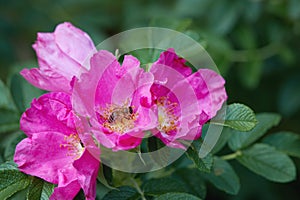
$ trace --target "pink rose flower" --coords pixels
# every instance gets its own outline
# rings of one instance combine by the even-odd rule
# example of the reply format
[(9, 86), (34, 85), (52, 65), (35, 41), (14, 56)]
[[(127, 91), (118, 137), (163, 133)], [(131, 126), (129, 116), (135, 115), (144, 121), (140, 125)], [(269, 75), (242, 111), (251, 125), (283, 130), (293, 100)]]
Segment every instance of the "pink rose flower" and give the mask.
[(151, 98), (150, 88), (153, 83), (153, 75), (139, 67), (140, 63), (135, 57), (129, 55), (125, 56), (121, 67), (114, 55), (107, 51), (102, 50), (95, 54), (91, 59), (91, 68), (89, 72), (83, 73), (79, 79), (75, 81), (73, 93), (73, 105), (75, 112), (88, 122), (90, 130), (100, 143), (106, 147), (115, 150), (127, 150), (137, 147), (141, 142), (144, 135), (143, 130), (147, 130), (156, 126), (156, 119), (150, 108), (152, 103)]
[(38, 99), (33, 101), (30, 108), (21, 116), (21, 128), (28, 137), (24, 139), (17, 145), (15, 153), (14, 160), (22, 172), (30, 175), (39, 177), (51, 183), (58, 185), (49, 199), (55, 200), (68, 199), (73, 199), (82, 187), (87, 200), (95, 199), (96, 193), (96, 178), (98, 173), (100, 152), (94, 143), (92, 138), (86, 135), (82, 141), (77, 133), (74, 121), (74, 116), (69, 95), (61, 92), (59, 93), (50, 93), (43, 95)]
[(153, 108), (158, 118), (158, 127), (152, 130), (153, 134), (160, 139), (167, 145), (171, 147), (185, 149), (185, 147), (179, 140), (195, 140), (201, 136), (202, 128), (203, 124), (215, 116), (218, 111), (226, 100), (227, 96), (224, 86), (225, 82), (221, 76), (215, 72), (209, 69), (200, 69), (195, 73), (192, 74), (191, 68), (186, 65), (184, 59), (177, 56), (174, 49), (169, 49), (162, 53), (159, 58), (152, 66), (150, 70), (154, 76), (155, 82), (151, 88), (152, 95), (155, 102)]
[(74, 76), (78, 77), (83, 70), (89, 69), (85, 62), (92, 54), (96, 52), (96, 49), (91, 39), (86, 33), (75, 27), (70, 23), (66, 22), (58, 25), (53, 33), (38, 33), (37, 40), (33, 46), (33, 47), (36, 52), (38, 60), (39, 68), (23, 69), (20, 73), (30, 83), (38, 88), (50, 91), (59, 91), (70, 92), (71, 88), (70, 82)]

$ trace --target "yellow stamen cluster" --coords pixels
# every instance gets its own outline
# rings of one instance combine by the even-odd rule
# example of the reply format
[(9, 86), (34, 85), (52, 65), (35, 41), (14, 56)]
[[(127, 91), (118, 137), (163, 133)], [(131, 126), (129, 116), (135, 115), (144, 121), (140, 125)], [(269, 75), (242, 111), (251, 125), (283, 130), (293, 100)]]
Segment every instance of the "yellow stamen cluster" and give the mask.
[(60, 148), (67, 148), (68, 151), (67, 156), (71, 156), (75, 158), (73, 159), (78, 159), (82, 154), (84, 149), (81, 143), (81, 141), (78, 135), (79, 134), (70, 134), (69, 136), (65, 136), (64, 139), (65, 143), (61, 144), (60, 143)]
[(116, 133), (122, 134), (133, 128), (134, 128), (134, 122), (136, 121), (138, 114), (133, 111), (134, 107), (129, 105), (127, 100), (123, 105), (119, 106), (120, 105), (115, 105), (113, 104), (107, 105), (105, 109), (103, 109), (103, 113), (102, 116), (104, 117), (105, 121), (102, 125), (113, 132), (118, 132)]
[(171, 131), (177, 130), (178, 124), (178, 118), (175, 114), (175, 109), (178, 105), (177, 103), (169, 101), (167, 97), (160, 97), (157, 101), (158, 114), (158, 118), (159, 124), (158, 129), (162, 132), (166, 134), (167, 134)]

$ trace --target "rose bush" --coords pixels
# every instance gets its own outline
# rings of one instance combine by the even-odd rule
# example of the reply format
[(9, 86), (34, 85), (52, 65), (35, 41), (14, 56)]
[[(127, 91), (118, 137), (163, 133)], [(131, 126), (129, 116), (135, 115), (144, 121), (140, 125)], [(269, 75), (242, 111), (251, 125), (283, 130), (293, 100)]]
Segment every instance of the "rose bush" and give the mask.
[[(68, 22), (57, 26), (53, 33), (39, 33), (37, 41), (33, 46), (37, 54), (39, 64), (39, 68), (21, 70), (21, 75), (34, 86), (49, 91), (31, 102), (31, 106), (21, 115), (20, 128), (25, 135), (16, 146), (13, 162), (0, 165), (0, 197), (8, 198), (16, 192), (30, 186), (26, 197), (30, 199), (37, 186), (36, 181), (42, 184), (50, 183), (49, 187), (42, 188), (34, 199), (39, 199), (44, 195), (51, 199), (69, 199), (78, 198), (95, 199), (100, 197), (104, 199), (117, 198), (158, 199), (179, 198), (197, 199), (205, 197), (205, 180), (209, 181), (218, 188), (230, 194), (236, 194), (239, 189), (239, 178), (227, 160), (235, 159), (254, 172), (272, 181), (287, 182), (295, 179), (296, 171), (293, 161), (288, 157), (289, 153), (283, 153), (273, 138), (266, 138), (262, 144), (254, 144), (271, 127), (278, 124), (280, 116), (269, 113), (255, 115), (251, 109), (241, 104), (224, 105), (227, 98), (224, 79), (216, 72), (210, 69), (191, 70), (185, 59), (176, 54), (175, 49), (170, 48), (165, 51), (145, 69), (140, 66), (139, 58), (128, 54), (121, 58), (105, 50), (97, 50), (88, 35)], [(127, 151), (136, 153), (143, 162), (142, 154), (157, 151), (164, 146), (187, 151), (177, 161), (161, 171), (137, 176), (120, 172), (101, 163), (102, 154), (101, 149), (107, 148), (117, 152)], [(215, 147), (203, 157), (199, 157), (201, 148), (206, 145), (205, 138), (210, 137), (205, 126), (226, 127)], [(221, 156), (214, 155), (227, 143), (233, 153)], [(218, 115), (223, 105), (226, 112), (223, 118)], [(168, 160), (172, 155), (163, 154), (161, 160)], [(15, 183), (10, 181), (16, 181), (18, 187), (13, 187)], [(17, 182), (24, 181), (23, 186)], [(127, 161), (134, 163), (135, 159)], [(99, 194), (98, 190), (106, 192)]]

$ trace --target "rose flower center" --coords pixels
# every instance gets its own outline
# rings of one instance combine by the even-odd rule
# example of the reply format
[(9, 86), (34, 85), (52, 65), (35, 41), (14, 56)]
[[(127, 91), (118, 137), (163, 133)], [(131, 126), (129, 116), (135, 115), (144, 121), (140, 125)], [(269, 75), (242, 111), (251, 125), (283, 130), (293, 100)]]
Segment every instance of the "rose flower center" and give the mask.
[(102, 125), (113, 132), (116, 132), (122, 134), (128, 131), (133, 128), (134, 128), (134, 122), (136, 121), (138, 113), (134, 112), (134, 107), (127, 104), (125, 104), (121, 106), (112, 105), (108, 106), (104, 111), (103, 116), (105, 120), (104, 124)]
[(158, 120), (159, 124), (158, 127), (159, 131), (160, 131), (167, 134), (171, 132), (172, 131), (176, 131), (178, 126), (178, 118), (175, 114), (175, 108), (177, 107), (177, 103), (171, 102), (165, 97), (160, 97), (157, 101), (158, 116)]
[(75, 158), (73, 159), (78, 159), (82, 154), (84, 150), (84, 148), (82, 144), (78, 135), (76, 134), (70, 134), (69, 136), (65, 136), (64, 139), (65, 143), (61, 144), (60, 147), (63, 148), (67, 148), (68, 151), (67, 156), (71, 156)]

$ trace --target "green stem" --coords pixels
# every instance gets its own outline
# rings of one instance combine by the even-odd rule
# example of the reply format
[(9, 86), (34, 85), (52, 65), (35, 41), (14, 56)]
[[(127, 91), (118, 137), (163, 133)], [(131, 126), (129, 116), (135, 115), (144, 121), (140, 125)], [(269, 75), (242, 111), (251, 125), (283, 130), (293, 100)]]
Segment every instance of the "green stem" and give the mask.
[(148, 72), (149, 72), (151, 68), (153, 63), (149, 63), (145, 64), (146, 68), (145, 66), (145, 71)]
[(263, 47), (251, 50), (233, 50), (230, 55), (232, 61), (239, 62), (248, 62), (252, 57), (248, 55), (252, 55), (254, 51), (255, 53), (255, 55), (258, 59), (263, 60), (268, 58), (278, 53), (280, 49), (278, 44), (276, 43), (271, 43)]
[(235, 152), (234, 153), (222, 156), (221, 155), (221, 159), (226, 160), (231, 160), (236, 158), (237, 157), (242, 155), (242, 152), (239, 150)]
[(134, 178), (133, 180), (132, 176), (130, 179), (133, 183), (138, 192), (141, 196), (141, 198), (142, 200), (146, 200), (146, 199), (143, 192), (135, 180)]

